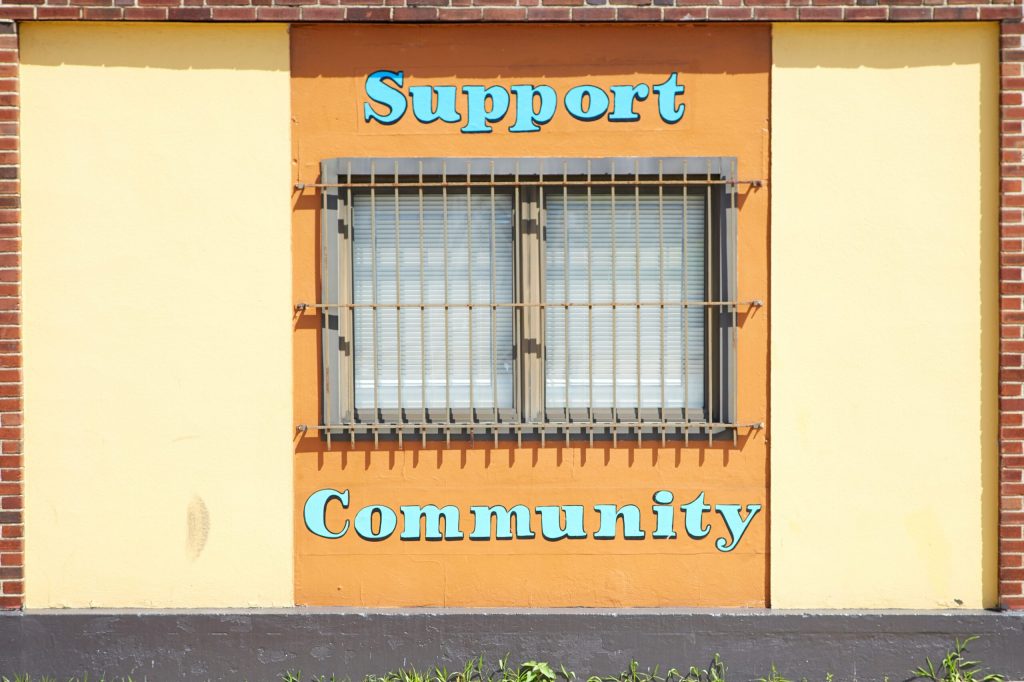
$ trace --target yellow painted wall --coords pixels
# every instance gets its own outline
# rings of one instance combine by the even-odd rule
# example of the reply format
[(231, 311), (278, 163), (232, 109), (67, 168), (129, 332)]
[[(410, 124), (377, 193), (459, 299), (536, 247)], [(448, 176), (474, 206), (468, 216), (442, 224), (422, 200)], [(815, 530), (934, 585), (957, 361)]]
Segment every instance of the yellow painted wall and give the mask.
[(289, 79), (288, 35), (286, 26), (24, 24), (21, 32), (23, 149), (26, 532), (27, 606), (213, 606), (284, 605), (292, 602), (292, 462)]
[(883, 25), (785, 25), (774, 26), (772, 93), (771, 362), (771, 604), (776, 607), (981, 607), (995, 604), (997, 391), (998, 29), (993, 24)]

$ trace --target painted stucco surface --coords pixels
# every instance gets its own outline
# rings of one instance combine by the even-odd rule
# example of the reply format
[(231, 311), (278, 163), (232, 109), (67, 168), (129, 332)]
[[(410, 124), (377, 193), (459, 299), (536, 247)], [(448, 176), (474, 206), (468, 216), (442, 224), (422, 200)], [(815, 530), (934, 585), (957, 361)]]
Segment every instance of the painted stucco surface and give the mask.
[[(481, 157), (736, 156), (742, 179), (767, 177), (770, 47), (768, 26), (296, 26), (292, 33), (292, 112), (296, 180), (315, 183), (321, 160), (336, 157)], [(302, 505), (312, 492), (327, 487), (351, 491), (351, 510), (331, 506), (329, 528), (339, 528), (366, 504), (454, 504), (464, 511), (471, 505), (584, 505), (586, 529), (595, 530), (595, 503), (635, 504), (643, 510), (649, 534), (653, 491), (667, 488), (683, 505), (705, 490), (708, 503), (764, 504), (767, 493), (767, 453), (763, 432), (742, 430), (738, 442), (645, 443), (576, 441), (571, 444), (503, 441), (495, 448), (489, 436), (446, 448), (443, 441), (391, 443), (326, 444), (311, 432), (295, 443), (296, 602), (300, 604), (378, 606), (764, 606), (767, 600), (767, 510), (756, 516), (740, 546), (726, 554), (714, 548), (723, 528), (718, 514), (708, 514), (711, 534), (700, 541), (687, 538), (678, 520), (675, 540), (547, 540), (404, 542), (395, 535), (381, 542), (362, 541), (352, 532), (337, 541), (314, 536), (303, 526)], [(540, 133), (509, 134), (506, 119), (489, 134), (462, 135), (457, 124), (418, 125), (411, 115), (389, 127), (362, 120), (363, 89), (366, 76), (379, 68), (405, 69), (408, 85), (545, 83), (561, 94), (577, 84), (659, 83), (673, 70), (685, 75), (687, 116), (676, 126), (661, 122), (654, 98), (636, 104), (642, 119), (636, 123), (582, 122), (560, 113)], [(739, 216), (739, 299), (765, 298), (767, 290), (767, 190), (743, 188)], [(767, 410), (767, 317), (763, 310), (741, 315), (738, 408), (740, 421), (761, 421)], [(319, 316), (311, 310), (298, 319), (295, 336), (295, 423), (319, 424)], [(309, 189), (294, 198), (294, 285), (296, 301), (318, 298), (318, 197)]]
[(998, 30), (995, 25), (830, 26), (781, 24), (773, 30), (772, 156), (771, 549), (771, 604), (776, 607), (981, 607), (995, 604), (997, 411)]
[(29, 24), (21, 28), (24, 237), (27, 606), (211, 606), (286, 605), (292, 602), (290, 301), (288, 43), (286, 26), (101, 25)]

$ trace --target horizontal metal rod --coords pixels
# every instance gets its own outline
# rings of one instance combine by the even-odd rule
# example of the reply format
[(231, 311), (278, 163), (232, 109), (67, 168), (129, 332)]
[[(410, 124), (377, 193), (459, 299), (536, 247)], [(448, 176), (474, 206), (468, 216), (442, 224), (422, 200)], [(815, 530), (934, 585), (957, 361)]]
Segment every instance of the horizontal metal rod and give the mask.
[(297, 182), (294, 186), (296, 190), (330, 188), (374, 188), (378, 189), (397, 188), (416, 189), (420, 188), (509, 187), (532, 186), (630, 186), (679, 186), (688, 185), (699, 186), (748, 184), (755, 188), (763, 187), (763, 180), (759, 179), (713, 179), (705, 177), (684, 179), (610, 179), (595, 178), (576, 180), (572, 179), (540, 180), (522, 179), (518, 181), (512, 180), (453, 180), (396, 182), (392, 181), (378, 182), (355, 181), (342, 183), (309, 183)]
[(671, 428), (684, 428), (698, 430), (705, 430), (715, 428), (740, 428), (759, 430), (764, 428), (764, 422), (738, 423), (730, 423), (687, 421), (583, 421), (579, 422), (550, 422), (530, 423), (508, 422), (404, 422), (398, 423), (313, 425), (299, 424), (296, 428), (300, 432), (329, 430), (334, 431), (351, 431), (368, 433), (393, 430), (427, 429), (445, 431), (456, 429), (491, 429), (513, 433), (520, 431), (543, 430), (559, 428), (580, 429), (611, 428), (615, 429), (636, 428), (664, 429)]
[(556, 302), (460, 303), (350, 303), (328, 304), (299, 303), (294, 306), (297, 311), (303, 311), (307, 309), (370, 309), (374, 308), (397, 309), (408, 308), (417, 309), (440, 308), (446, 309), (477, 308), (489, 309), (506, 308), (626, 308), (702, 307), (735, 306), (747, 305), (753, 307), (763, 307), (763, 301), (758, 299), (747, 301), (652, 301), (630, 302)]

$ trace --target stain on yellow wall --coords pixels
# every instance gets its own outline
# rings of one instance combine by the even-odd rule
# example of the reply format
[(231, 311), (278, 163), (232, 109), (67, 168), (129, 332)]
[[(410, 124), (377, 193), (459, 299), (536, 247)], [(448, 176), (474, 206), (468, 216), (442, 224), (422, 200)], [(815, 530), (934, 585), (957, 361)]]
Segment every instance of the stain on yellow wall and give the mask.
[(21, 33), (23, 150), (26, 523), (27, 606), (128, 606), (161, 607), (284, 605), (292, 603), (292, 555), (289, 135), (289, 63), (287, 26), (29, 24)]
[(997, 423), (998, 28), (995, 24), (855, 25), (782, 24), (774, 26), (772, 90), (771, 345), (771, 602), (774, 607), (868, 607), (923, 608), (992, 606), (995, 602)]

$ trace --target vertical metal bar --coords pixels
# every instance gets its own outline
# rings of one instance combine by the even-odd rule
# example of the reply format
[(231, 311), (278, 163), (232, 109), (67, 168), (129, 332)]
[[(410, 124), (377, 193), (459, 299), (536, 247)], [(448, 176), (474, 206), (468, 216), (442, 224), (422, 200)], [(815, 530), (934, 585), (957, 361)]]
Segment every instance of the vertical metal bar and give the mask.
[[(338, 270), (336, 280), (338, 301), (342, 303), (342, 281), (345, 276), (351, 281), (352, 245), (354, 241), (354, 220), (353, 197), (351, 186), (352, 162), (348, 160), (346, 171), (346, 222), (347, 228), (344, 243), (340, 243), (337, 250)], [(352, 387), (346, 386), (342, 389), (346, 395), (348, 403), (349, 430), (350, 442), (355, 445), (355, 425), (356, 421), (354, 387), (355, 376), (354, 355), (354, 310), (350, 310), (339, 311), (339, 331), (342, 327), (341, 318), (345, 320), (344, 326), (348, 348), (348, 364), (351, 368), (348, 374), (352, 379)], [(347, 293), (345, 303), (351, 303), (353, 289), (349, 286), (344, 289)], [(338, 387), (342, 387), (341, 363), (338, 365)], [(341, 239), (340, 232), (336, 238)]]
[(450, 428), (446, 425), (452, 422), (450, 396), (450, 364), (449, 341), (449, 310), (448, 305), (449, 301), (448, 280), (448, 215), (447, 192), (447, 172), (446, 161), (442, 161), (442, 202), (443, 254), (443, 321), (445, 368), (445, 435), (446, 445), (450, 445)]
[(666, 399), (665, 364), (665, 308), (664, 304), (665, 298), (665, 265), (663, 184), (663, 161), (659, 158), (658, 165), (658, 216), (659, 238), (659, 299), (662, 303), (659, 307), (659, 352), (660, 406), (659, 417), (662, 423), (661, 432), (662, 447), (666, 442), (666, 434), (664, 424), (666, 417), (665, 411)]
[[(729, 261), (723, 260), (721, 268), (723, 282), (724, 300), (737, 301), (738, 288), (734, 279), (735, 269), (730, 265), (733, 254), (732, 233), (728, 221), (735, 218), (738, 169), (738, 161), (734, 158), (730, 164), (730, 179), (733, 183), (725, 186), (729, 194), (729, 213), (722, 222), (719, 239), (724, 248), (723, 254)], [(728, 331), (723, 330), (720, 336), (722, 346), (720, 358), (724, 361), (727, 356), (729, 360), (728, 371), (723, 372), (719, 392), (723, 397), (728, 387), (728, 398), (727, 409), (722, 411), (726, 418), (721, 420), (730, 423), (736, 421), (735, 407), (735, 385), (730, 379), (735, 371), (735, 357), (732, 352), (727, 353), (727, 349), (732, 348), (736, 331), (737, 307), (729, 306)], [(737, 428), (731, 428), (733, 443), (735, 446), (738, 439)]]
[(616, 304), (618, 303), (616, 281), (617, 277), (616, 258), (617, 247), (616, 226), (616, 185), (614, 184), (616, 177), (614, 161), (612, 161), (611, 170), (610, 203), (611, 217), (610, 221), (611, 241), (611, 274), (612, 304), (611, 308), (612, 322), (612, 432), (613, 447), (617, 446), (618, 421), (617, 382), (617, 314), (618, 310)]
[(395, 252), (396, 306), (396, 358), (397, 380), (397, 403), (398, 445), (400, 449), (403, 444), (404, 405), (402, 396), (403, 382), (401, 324), (402, 309), (401, 304), (401, 247), (400, 202), (398, 183), (399, 179), (399, 167), (396, 159), (394, 172)]
[[(568, 237), (569, 227), (567, 162), (563, 162), (563, 208), (562, 212), (563, 238), (563, 302), (569, 303), (569, 242)], [(570, 405), (569, 398), (570, 384), (569, 377), (570, 369), (569, 338), (569, 307), (565, 306), (562, 310), (563, 314), (564, 376), (564, 421), (566, 425), (564, 429), (565, 445), (569, 446), (569, 437)]]
[[(327, 426), (342, 422), (335, 421), (333, 393), (331, 389), (331, 369), (336, 365), (340, 367), (342, 360), (339, 343), (330, 344), (332, 338), (329, 321), (332, 312), (339, 318), (338, 329), (339, 339), (343, 333), (339, 317), (345, 312), (340, 308), (332, 310), (326, 307), (321, 310), (321, 323), (324, 366), (326, 379), (323, 383), (324, 393), (324, 408), (322, 412)], [(321, 239), (320, 278), (324, 303), (331, 304), (330, 281), (328, 259), (328, 241), (332, 232), (336, 250), (336, 259), (340, 257), (340, 229), (342, 219), (340, 201), (335, 202), (336, 215), (333, 224), (327, 219), (329, 196), (336, 190), (324, 187), (320, 190), (321, 208)], [(329, 176), (322, 170), (322, 182), (336, 182), (336, 175)], [(340, 382), (337, 387), (338, 394), (338, 418), (341, 412)], [(333, 299), (334, 304), (341, 303), (340, 297)], [(340, 278), (341, 269), (335, 271), (336, 277)], [(329, 438), (331, 429), (327, 427), (327, 435)]]
[(642, 444), (642, 426), (638, 425), (643, 421), (641, 415), (642, 397), (641, 386), (642, 382), (641, 363), (641, 308), (639, 304), (641, 300), (640, 287), (640, 209), (639, 160), (634, 160), (634, 179), (636, 183), (634, 187), (634, 195), (635, 261), (634, 265), (635, 285), (635, 300), (637, 304), (635, 309), (636, 373), (636, 406), (637, 436), (638, 446)]
[[(471, 162), (467, 159), (466, 166), (467, 254), (467, 268), (468, 278), (467, 293), (469, 305), (467, 309), (468, 321), (468, 337), (469, 397), (469, 422), (476, 423), (476, 406), (474, 398), (474, 364), (473, 331), (474, 300), (473, 291), (473, 236), (472, 213)], [(471, 436), (475, 435), (475, 427), (470, 425), (470, 432)]]
[[(712, 428), (710, 424), (715, 420), (711, 410), (714, 403), (714, 377), (712, 373), (714, 366), (714, 353), (712, 327), (713, 319), (712, 305), (705, 305), (705, 331), (706, 363), (705, 376), (708, 376), (706, 400), (706, 417), (708, 438), (712, 438)], [(707, 183), (705, 190), (706, 203), (705, 238), (705, 301), (709, 301), (713, 297), (712, 260), (711, 235), (712, 215), (712, 181), (711, 164), (709, 160), (706, 167)]]
[(373, 306), (371, 307), (372, 339), (373, 405), (373, 423), (379, 420), (378, 372), (378, 345), (379, 337), (378, 333), (377, 286), (377, 253), (376, 230), (376, 195), (375, 162), (371, 161), (370, 181), (371, 203), (370, 207), (371, 225), (371, 294)]
[[(421, 159), (418, 163), (418, 212), (419, 234), (419, 260), (420, 306), (419, 310), (420, 324), (420, 359), (421, 381), (421, 424), (427, 424), (427, 414), (426, 341), (426, 308), (422, 306), (426, 301), (424, 259), (425, 261), (424, 236), (424, 204), (423, 181), (423, 163)], [(426, 447), (426, 427), (421, 427), (422, 446)]]
[(498, 430), (497, 425), (499, 420), (497, 384), (496, 329), (496, 319), (497, 315), (496, 298), (496, 221), (494, 161), (490, 160), (490, 167), (490, 305), (489, 317), (490, 325), (490, 357), (492, 400), (492, 415), (494, 446), (498, 446)]
[[(541, 448), (545, 447), (548, 420), (546, 400), (547, 348), (545, 329), (546, 308), (535, 308), (533, 333), (540, 348), (539, 369), (535, 362), (533, 376), (541, 380), (534, 382), (538, 389), (533, 392), (537, 403), (536, 409), (542, 423), (540, 434)], [(544, 166), (542, 161), (539, 176), (540, 182), (535, 209), (536, 229), (536, 247), (532, 252), (534, 257), (538, 275), (533, 303), (546, 301), (546, 244), (543, 215), (545, 200)]]
[[(586, 217), (587, 225), (587, 301), (588, 331), (587, 335), (588, 345), (588, 418), (591, 424), (595, 421), (593, 387), (594, 372), (593, 361), (593, 264), (592, 237), (592, 172), (591, 161), (587, 160), (587, 181), (586, 185), (587, 199)], [(590, 445), (593, 446), (594, 431), (592, 425), (589, 430)]]
[[(515, 347), (514, 360), (514, 405), (516, 412), (516, 422), (522, 423), (526, 408), (524, 384), (525, 378), (523, 343), (523, 308), (515, 306), (512, 310), (513, 322), (513, 340)], [(519, 303), (523, 298), (523, 286), (521, 274), (522, 242), (523, 209), (519, 181), (519, 162), (515, 161), (513, 206), (515, 221), (513, 225), (513, 301)], [(521, 432), (517, 428), (517, 432), (521, 446)]]
[[(683, 273), (682, 290), (682, 299), (688, 305), (689, 299), (688, 286), (688, 251), (687, 246), (689, 206), (688, 195), (688, 161), (683, 159), (683, 220), (682, 269)], [(689, 356), (690, 352), (689, 343), (689, 306), (685, 305), (680, 308), (683, 330), (682, 342), (683, 358), (683, 387), (684, 397), (682, 414), (684, 422), (689, 422)], [(684, 444), (688, 446), (690, 430), (688, 424), (684, 428)]]

